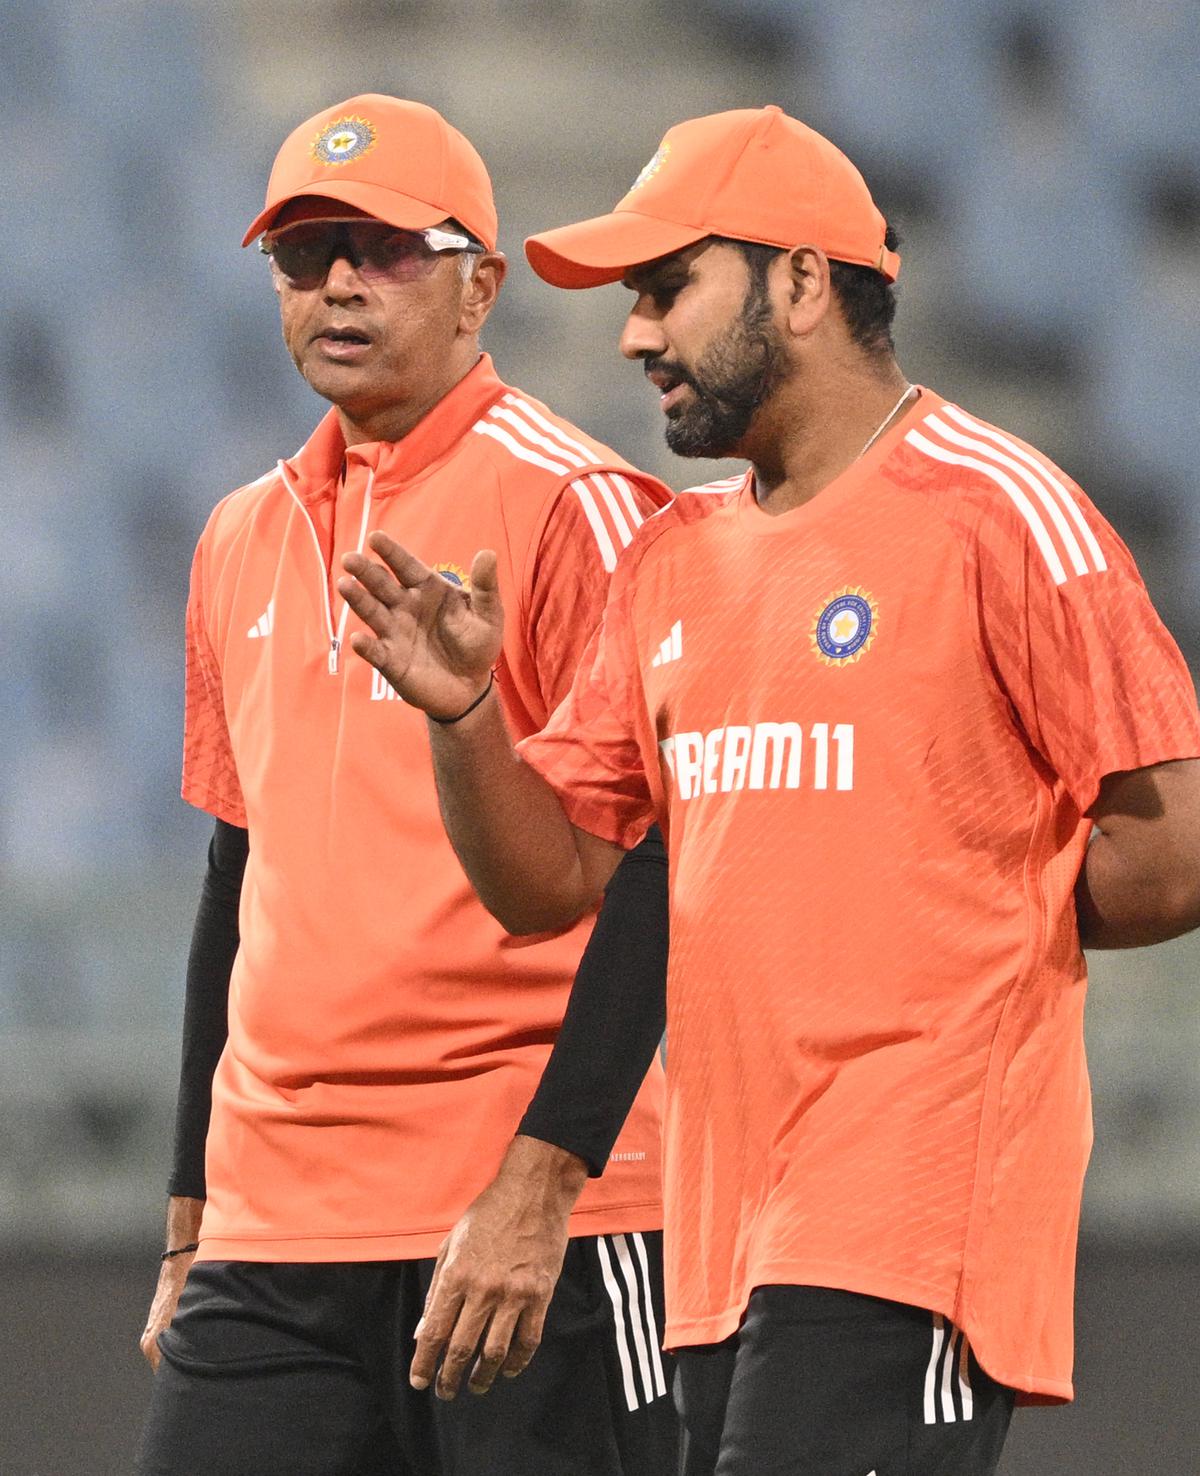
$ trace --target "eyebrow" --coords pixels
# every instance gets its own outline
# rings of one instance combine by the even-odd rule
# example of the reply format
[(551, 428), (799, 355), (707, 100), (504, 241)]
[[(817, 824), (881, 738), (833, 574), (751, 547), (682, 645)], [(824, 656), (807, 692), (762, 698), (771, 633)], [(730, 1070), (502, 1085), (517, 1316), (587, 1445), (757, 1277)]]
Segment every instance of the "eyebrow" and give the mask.
[(674, 273), (690, 274), (691, 260), (684, 260), (684, 252), (678, 252), (648, 264), (643, 264), (630, 269), (621, 279), (623, 287), (639, 293), (649, 292), (665, 278), (669, 278)]

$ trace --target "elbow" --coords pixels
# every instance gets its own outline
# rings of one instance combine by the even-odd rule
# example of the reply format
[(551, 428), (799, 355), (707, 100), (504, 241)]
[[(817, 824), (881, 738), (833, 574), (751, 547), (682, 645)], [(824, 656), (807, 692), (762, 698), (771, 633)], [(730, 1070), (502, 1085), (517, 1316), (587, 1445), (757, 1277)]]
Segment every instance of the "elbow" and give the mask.
[(1159, 878), (1151, 895), (1145, 897), (1135, 917), (1130, 918), (1124, 927), (1117, 930), (1121, 935), (1116, 946), (1148, 946), (1168, 941), (1200, 927), (1200, 874), (1188, 871)]
[(488, 911), (510, 935), (521, 937), (562, 932), (579, 920), (589, 908), (585, 901), (542, 898), (502, 896), (489, 897), (481, 894), (481, 900)]
[(1200, 927), (1200, 867), (1181, 868), (1165, 881), (1160, 892), (1160, 918), (1164, 931), (1164, 938), (1176, 937)]

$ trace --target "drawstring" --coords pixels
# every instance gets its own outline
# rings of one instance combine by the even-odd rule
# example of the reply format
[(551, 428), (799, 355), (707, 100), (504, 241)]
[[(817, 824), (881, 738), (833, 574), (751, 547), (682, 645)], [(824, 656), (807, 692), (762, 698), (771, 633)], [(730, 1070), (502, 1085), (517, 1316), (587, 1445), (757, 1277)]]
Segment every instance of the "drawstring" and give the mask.
[[(321, 573), (324, 607), (329, 644), (328, 653), (328, 673), (336, 676), (350, 607), (343, 601), (336, 629), (334, 625), (330, 587), (330, 571), (326, 567), (319, 537), (315, 526), (307, 508), (293, 486), (284, 462), (280, 460), (276, 465), (281, 480), (303, 515), (311, 534)], [(368, 473), (363, 510), (356, 550), (361, 555), (364, 547), (369, 522), (375, 471), (372, 467)]]

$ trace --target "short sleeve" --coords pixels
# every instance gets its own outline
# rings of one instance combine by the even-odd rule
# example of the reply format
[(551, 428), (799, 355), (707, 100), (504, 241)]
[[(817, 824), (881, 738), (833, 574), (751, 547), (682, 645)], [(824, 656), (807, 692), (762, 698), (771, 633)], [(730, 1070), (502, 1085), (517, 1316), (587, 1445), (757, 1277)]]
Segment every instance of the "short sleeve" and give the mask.
[(987, 522), (977, 538), (977, 588), (983, 643), (1001, 686), (1031, 744), (1062, 781), (1081, 813), (1088, 812), (1106, 775), (1200, 754), (1200, 725), (1194, 688), (1183, 657), (1155, 610), (1128, 549), (1075, 485), (1057, 472), (1049, 480), (1061, 518), (1014, 517)]
[(572, 824), (628, 850), (639, 842), (653, 820), (653, 804), (636, 733), (632, 671), (627, 659), (627, 618), (616, 580), (604, 616), (583, 657), (570, 690), (543, 730), (517, 745), (519, 754), (555, 789)]
[(193, 562), (186, 621), (186, 669), (182, 796), (187, 802), (234, 826), (246, 827), (245, 805), (238, 778), (225, 715), (220, 668), (209, 636), (205, 595), (204, 545), (202, 540)]
[(547, 713), (557, 708), (569, 689), (584, 652), (603, 614), (610, 581), (618, 558), (644, 520), (669, 499), (669, 491), (652, 478), (610, 470), (581, 475), (564, 486), (547, 519), (536, 551), (529, 608), (529, 644), (534, 656), (538, 682)]

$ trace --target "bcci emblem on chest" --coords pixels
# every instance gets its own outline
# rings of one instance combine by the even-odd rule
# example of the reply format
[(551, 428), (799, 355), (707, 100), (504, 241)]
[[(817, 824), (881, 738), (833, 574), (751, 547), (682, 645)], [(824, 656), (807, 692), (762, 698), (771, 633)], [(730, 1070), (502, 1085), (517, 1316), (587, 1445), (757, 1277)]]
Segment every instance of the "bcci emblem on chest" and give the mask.
[(829, 598), (817, 615), (812, 640), (817, 657), (825, 664), (833, 666), (860, 661), (874, 639), (878, 616), (877, 607), (869, 594), (860, 588), (842, 590)]

